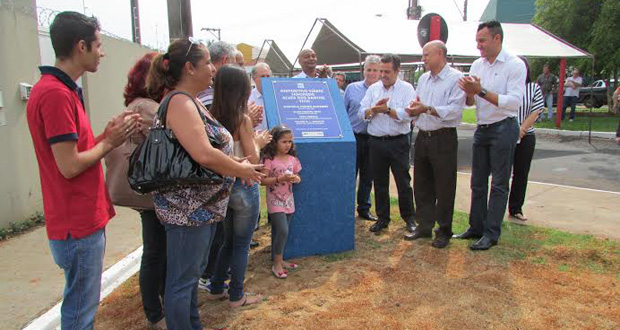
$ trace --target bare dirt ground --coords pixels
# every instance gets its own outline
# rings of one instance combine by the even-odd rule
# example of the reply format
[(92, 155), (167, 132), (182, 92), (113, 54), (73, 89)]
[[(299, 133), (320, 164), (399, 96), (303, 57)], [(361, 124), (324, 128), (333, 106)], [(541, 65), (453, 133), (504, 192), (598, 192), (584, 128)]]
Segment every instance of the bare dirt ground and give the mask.
[[(203, 292), (199, 294), (201, 318), (205, 326), (225, 326), (229, 329), (618, 329), (620, 325), (620, 245), (616, 241), (563, 233), (553, 230), (505, 223), (501, 244), (486, 252), (472, 252), (467, 247), (470, 242), (453, 240), (448, 248), (441, 250), (431, 248), (429, 239), (408, 242), (401, 239), (404, 232), (402, 220), (393, 221), (388, 231), (379, 235), (368, 233), (371, 222), (356, 220), (356, 250), (338, 254), (297, 259), (301, 268), (289, 272), (289, 279), (277, 280), (270, 272), (270, 245), (269, 230), (265, 225), (255, 234), (261, 246), (252, 251), (246, 279), (246, 291), (264, 294), (267, 298), (260, 304), (233, 310), (224, 302), (207, 302)], [(135, 276), (105, 300), (100, 308), (95, 329), (145, 329), (137, 277)], [(455, 233), (466, 228), (466, 214), (458, 213), (455, 220)]]

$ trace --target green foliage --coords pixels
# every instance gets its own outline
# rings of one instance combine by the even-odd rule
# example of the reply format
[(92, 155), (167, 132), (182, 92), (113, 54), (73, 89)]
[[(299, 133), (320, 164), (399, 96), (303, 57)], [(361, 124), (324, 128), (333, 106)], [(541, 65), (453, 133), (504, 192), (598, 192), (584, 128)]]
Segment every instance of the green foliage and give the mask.
[[(620, 65), (620, 36), (618, 32), (620, 27), (620, 1), (614, 0), (536, 0), (536, 13), (533, 22), (550, 32), (566, 40), (572, 44), (594, 55), (594, 76), (607, 78), (617, 76)], [(545, 63), (549, 63), (551, 71), (557, 73), (559, 69), (559, 60), (531, 60), (532, 75), (536, 77), (542, 72), (542, 68)], [(592, 65), (591, 59), (567, 59), (567, 66), (573, 66), (579, 68), (581, 72), (588, 76), (591, 71)], [(590, 83), (592, 79), (588, 79), (585, 84)]]
[(4, 240), (22, 233), (27, 231), (33, 228), (44, 224), (44, 217), (42, 213), (36, 213), (24, 221), (16, 222), (11, 222), (8, 226), (4, 228), (0, 228), (0, 241)]

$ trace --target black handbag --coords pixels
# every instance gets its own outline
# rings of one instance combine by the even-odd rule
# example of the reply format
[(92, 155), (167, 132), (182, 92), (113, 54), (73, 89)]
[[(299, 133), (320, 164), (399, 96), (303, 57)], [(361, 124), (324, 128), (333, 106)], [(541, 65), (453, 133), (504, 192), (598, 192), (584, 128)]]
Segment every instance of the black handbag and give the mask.
[[(172, 131), (165, 127), (167, 111), (171, 97), (177, 94), (185, 94), (193, 100), (203, 122), (213, 125), (219, 125), (204, 115), (193, 97), (186, 93), (176, 91), (168, 94), (162, 101), (158, 109), (157, 120), (144, 141), (134, 150), (129, 159), (128, 179), (130, 187), (138, 193), (149, 193), (157, 190), (174, 188), (176, 186), (186, 186), (223, 183), (224, 179), (221, 175), (203, 167), (192, 159), (188, 153), (174, 136)], [(210, 143), (216, 148), (222, 145), (220, 141), (209, 135)]]

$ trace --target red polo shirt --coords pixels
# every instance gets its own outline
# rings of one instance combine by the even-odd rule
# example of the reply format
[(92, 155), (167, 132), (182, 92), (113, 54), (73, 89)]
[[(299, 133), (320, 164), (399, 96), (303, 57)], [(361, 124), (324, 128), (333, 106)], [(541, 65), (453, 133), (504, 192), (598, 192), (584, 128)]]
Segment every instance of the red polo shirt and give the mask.
[(102, 167), (100, 161), (72, 179), (66, 179), (59, 170), (51, 149), (52, 144), (65, 141), (76, 141), (78, 152), (82, 152), (94, 147), (96, 143), (89, 120), (84, 108), (81, 90), (67, 74), (58, 68), (44, 66), (40, 68), (42, 77), (32, 89), (27, 107), (27, 117), (39, 168), (46, 226), (48, 238), (52, 240), (64, 240), (69, 237), (80, 238), (87, 236), (105, 227), (107, 223), (115, 214), (105, 185)]

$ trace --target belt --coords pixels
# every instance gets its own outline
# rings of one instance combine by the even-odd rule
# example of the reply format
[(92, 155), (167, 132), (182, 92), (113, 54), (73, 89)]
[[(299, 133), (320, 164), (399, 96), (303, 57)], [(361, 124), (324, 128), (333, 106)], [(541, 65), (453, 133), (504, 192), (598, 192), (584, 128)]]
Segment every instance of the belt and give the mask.
[(445, 128), (441, 128), (436, 130), (430, 131), (425, 131), (420, 129), (417, 134), (426, 137), (430, 137), (445, 134), (456, 132), (456, 128), (452, 127), (447, 127)]
[(504, 119), (494, 123), (488, 124), (478, 124), (477, 127), (483, 129), (490, 128), (501, 125), (502, 124), (509, 121), (515, 120), (515, 118), (513, 117), (508, 117)]
[(394, 140), (406, 137), (408, 136), (405, 134), (400, 134), (402, 135), (388, 136), (375, 136), (371, 135), (369, 136), (373, 139), (387, 141)]

